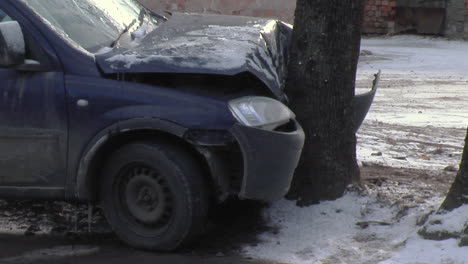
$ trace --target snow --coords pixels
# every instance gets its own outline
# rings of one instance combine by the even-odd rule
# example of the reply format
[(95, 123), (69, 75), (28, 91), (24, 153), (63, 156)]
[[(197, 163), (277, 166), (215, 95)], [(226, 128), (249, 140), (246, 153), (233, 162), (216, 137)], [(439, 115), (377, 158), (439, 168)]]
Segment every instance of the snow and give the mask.
[(458, 247), (458, 242), (454, 239), (450, 239), (442, 241), (423, 240), (417, 237), (411, 237), (406, 243), (402, 251), (398, 252), (393, 256), (390, 259), (380, 262), (380, 264), (467, 264), (468, 254), (466, 247)]
[(138, 29), (131, 33), (132, 37), (135, 39), (140, 39), (144, 37), (147, 33), (148, 29), (148, 25), (145, 23), (139, 27), (138, 28)]
[[(468, 43), (459, 41), (450, 41), (438, 38), (407, 36), (396, 36), (398, 37), (364, 39), (362, 43), (362, 49), (371, 51), (373, 55), (361, 57), (358, 76), (358, 91), (370, 86), (372, 75), (379, 69), (383, 69), (382, 80), (373, 105), (365, 123), (358, 134), (358, 154), (360, 162), (368, 162), (391, 166), (425, 169), (442, 169), (448, 166), (457, 167), (460, 160), (464, 137), (468, 123), (468, 94), (465, 89), (468, 84), (468, 74), (463, 74), (468, 68), (468, 61), (464, 57), (468, 52)], [(380, 152), (384, 154), (380, 156), (371, 156)], [(432, 154), (440, 151), (439, 155)]]
[(94, 54), (95, 56), (105, 54), (110, 52), (113, 51), (113, 48), (109, 47), (104, 47), (100, 49), (95, 53)]
[(35, 60), (26, 59), (24, 62), (25, 64), (30, 65), (40, 65), (40, 62)]
[(468, 43), (462, 41), (454, 40), (450, 41), (442, 38), (411, 36), (396, 36), (391, 38), (387, 37), (364, 39), (362, 42), (362, 49), (369, 50), (373, 53), (372, 60), (365, 62), (360, 65), (360, 71), (365, 72), (374, 71), (381, 68), (386, 74), (399, 73), (407, 73), (439, 75), (445, 75), (449, 74), (463, 76), (468, 73), (468, 60), (465, 59), (468, 52)]
[(200, 71), (215, 69), (225, 71), (239, 70), (245, 67), (249, 68), (263, 74), (263, 77), (269, 80), (277, 81), (279, 77), (277, 73), (272, 71), (266, 72), (263, 66), (266, 62), (271, 65), (275, 65), (267, 51), (264, 47), (266, 46), (265, 41), (261, 34), (270, 32), (275, 29), (276, 21), (271, 21), (263, 25), (247, 26), (229, 26), (209, 25), (188, 31), (173, 37), (170, 40), (163, 37), (155, 40), (151, 47), (155, 54), (142, 56), (135, 52), (131, 54), (119, 54), (106, 59), (107, 62), (114, 63), (111, 67), (118, 70), (122, 64), (124, 68), (129, 69), (136, 65), (145, 64), (156, 62), (183, 68), (196, 69)]
[[(169, 43), (156, 43), (153, 47), (162, 51), (161, 53), (149, 56), (143, 56), (135, 54), (116, 55), (106, 60), (109, 62), (121, 62), (125, 63), (124, 67), (128, 69), (137, 64), (145, 64), (154, 61), (162, 61), (167, 63), (189, 68), (205, 68), (226, 69), (239, 68), (246, 64), (246, 57), (252, 51), (252, 47), (243, 41), (237, 40), (231, 40), (225, 39), (214, 47), (212, 41), (209, 36), (192, 38), (188, 37), (179, 37), (173, 40)], [(187, 54), (197, 55), (195, 54), (206, 54), (200, 50), (205, 50), (207, 46), (211, 48), (207, 51), (211, 54), (217, 54), (212, 56), (205, 56), (211, 60), (208, 60), (202, 65), (191, 60), (181, 57)], [(179, 58), (173, 55), (173, 50), (181, 50)], [(183, 52), (187, 50), (199, 51), (197, 53)], [(194, 34), (198, 32), (191, 32)]]
[[(359, 163), (430, 171), (434, 173), (442, 172), (448, 165), (457, 168), (460, 161), (468, 119), (468, 95), (466, 91), (468, 76), (465, 72), (468, 67), (468, 43), (437, 38), (408, 36), (363, 39), (362, 49), (371, 51), (373, 55), (361, 57), (357, 79), (358, 93), (367, 91), (371, 85), (374, 73), (379, 69), (383, 71), (381, 84), (370, 112), (359, 132), (357, 148)], [(293, 201), (280, 200), (264, 211), (265, 218), (270, 226), (278, 228), (278, 232), (266, 232), (260, 235), (261, 244), (245, 246), (244, 254), (249, 257), (284, 263), (351, 264), (457, 264), (468, 263), (468, 248), (458, 246), (459, 239), (450, 239), (439, 241), (425, 240), (417, 233), (421, 226), (417, 223), (431, 212), (439, 207), (445, 194), (429, 191), (417, 202), (409, 203), (406, 197), (425, 189), (425, 182), (414, 182), (404, 185), (395, 180), (392, 184), (384, 184), (378, 189), (369, 189), (365, 192), (350, 191), (343, 197), (335, 201), (327, 201), (310, 207), (298, 208)], [(426, 227), (430, 231), (462, 232), (468, 218), (468, 205), (447, 214), (429, 216), (427, 222), (437, 223)], [(368, 223), (367, 229), (356, 224), (361, 222)], [(391, 199), (387, 199), (386, 193), (390, 193)]]
[(450, 212), (443, 214), (436, 214), (431, 216), (428, 221), (430, 223), (440, 223), (438, 224), (427, 225), (427, 231), (445, 231), (453, 233), (454, 232), (459, 232), (464, 229), (468, 221), (468, 205), (464, 205)]
[(14, 21), (8, 21), (1, 23), (0, 29), (1, 33), (6, 41), (6, 45), (8, 46), (8, 50), (10, 50), (17, 54), (24, 54), (25, 52), (25, 45), (24, 38), (22, 34), (18, 34), (18, 32), (22, 32), (18, 22)]
[[(245, 247), (246, 255), (258, 258), (269, 259), (286, 263), (337, 263), (376, 263), (391, 256), (395, 250), (405, 243), (407, 235), (417, 231), (415, 224), (420, 214), (429, 208), (434, 208), (440, 203), (441, 197), (428, 201), (426, 205), (410, 212), (406, 217), (398, 219), (400, 208), (379, 200), (378, 196), (368, 195), (361, 195), (355, 192), (351, 192), (336, 201), (327, 201), (315, 206), (300, 208), (296, 207), (294, 202), (282, 200), (274, 204), (265, 214), (271, 225), (279, 228), (279, 234), (264, 233), (261, 237), (264, 243), (256, 247)], [(356, 224), (368, 221), (370, 226), (364, 229)]]
[[(124, 62), (126, 68), (130, 68), (134, 65), (159, 60), (176, 63), (182, 67), (195, 68), (203, 67), (208, 68), (219, 68), (223, 69), (240, 68), (245, 64), (247, 55), (252, 52), (253, 46), (239, 34), (240, 39), (229, 39), (225, 38), (227, 32), (235, 32), (242, 29), (237, 27), (229, 27), (211, 26), (204, 30), (197, 30), (186, 33), (189, 36), (182, 36), (171, 40), (171, 42), (155, 43), (154, 48), (160, 50), (160, 54), (156, 54), (151, 56), (140, 56), (136, 54), (116, 55), (106, 60), (109, 62)], [(187, 59), (175, 62), (173, 52), (175, 50), (181, 50), (181, 56), (189, 53), (183, 50), (203, 50), (203, 54), (213, 59), (202, 66)], [(213, 38), (222, 41), (213, 46)], [(192, 56), (198, 54), (192, 52)], [(209, 54), (217, 54), (210, 57)]]

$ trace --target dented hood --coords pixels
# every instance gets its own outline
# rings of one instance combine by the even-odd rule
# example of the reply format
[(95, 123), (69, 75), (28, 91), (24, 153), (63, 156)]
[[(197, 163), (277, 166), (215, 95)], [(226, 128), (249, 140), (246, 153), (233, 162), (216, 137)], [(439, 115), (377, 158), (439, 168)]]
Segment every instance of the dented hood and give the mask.
[(279, 21), (273, 20), (245, 17), (201, 14), (189, 14), (175, 13), (170, 19), (139, 41), (135, 42), (133, 48), (122, 47), (101, 55), (96, 55), (96, 61), (103, 72), (107, 74), (124, 73), (186, 73), (203, 74), (234, 75), (245, 72), (249, 72), (265, 83), (276, 96), (283, 99), (284, 95), (282, 88), (284, 84), (286, 73), (287, 54), (290, 40), (291, 26)]

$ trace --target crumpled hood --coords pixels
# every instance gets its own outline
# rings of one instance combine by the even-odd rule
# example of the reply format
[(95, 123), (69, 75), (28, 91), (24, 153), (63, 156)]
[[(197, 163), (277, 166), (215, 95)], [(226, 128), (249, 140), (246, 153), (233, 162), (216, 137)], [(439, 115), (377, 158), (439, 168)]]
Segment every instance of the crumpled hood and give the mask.
[(279, 98), (285, 97), (282, 88), (285, 82), (287, 57), (292, 27), (280, 21), (246, 17), (215, 15), (174, 13), (171, 18), (149, 34), (132, 48), (119, 48), (107, 53), (96, 56), (96, 61), (103, 72), (107, 74), (124, 73), (184, 73), (234, 75), (245, 72), (250, 72), (266, 84), (273, 93)]

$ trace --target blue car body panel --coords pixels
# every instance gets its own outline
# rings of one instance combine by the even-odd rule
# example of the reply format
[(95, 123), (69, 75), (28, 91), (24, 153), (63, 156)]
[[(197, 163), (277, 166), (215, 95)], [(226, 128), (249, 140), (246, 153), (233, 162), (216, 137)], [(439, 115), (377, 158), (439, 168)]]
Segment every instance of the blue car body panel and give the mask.
[(18, 72), (10, 69), (0, 69), (1, 91), (3, 101), (0, 105), (0, 161), (0, 178), (3, 186), (28, 186), (63, 187), (66, 164), (67, 142), (67, 125), (68, 120), (65, 93), (62, 73), (52, 72), (31, 74)]
[[(188, 129), (228, 130), (235, 122), (227, 107), (225, 100), (195, 94), (174, 89), (121, 81), (104, 78), (96, 64), (94, 55), (67, 44), (67, 40), (46, 26), (37, 16), (33, 14), (19, 1), (5, 0), (0, 3), (0, 8), (20, 23), (25, 35), (31, 36), (47, 55), (47, 72), (23, 72), (12, 69), (0, 68), (0, 91), (4, 101), (0, 108), (1, 123), (0, 144), (5, 153), (0, 153), (0, 171), (7, 172), (6, 168), (16, 168), (15, 177), (0, 175), (0, 196), (9, 196), (20, 197), (27, 196), (75, 199), (79, 195), (76, 189), (78, 171), (83, 158), (99, 139), (99, 134), (104, 135), (121, 123), (138, 120), (140, 123), (145, 120), (141, 128), (152, 127), (151, 122), (164, 122)], [(16, 149), (24, 156), (13, 156), (10, 146), (19, 146), (12, 136), (22, 139), (20, 148)], [(79, 99), (88, 102), (85, 107), (78, 105)], [(31, 175), (31, 171), (37, 171), (38, 175)], [(49, 190), (48, 194), (39, 190)], [(26, 151), (28, 147), (34, 151)], [(24, 166), (28, 161), (30, 166)]]

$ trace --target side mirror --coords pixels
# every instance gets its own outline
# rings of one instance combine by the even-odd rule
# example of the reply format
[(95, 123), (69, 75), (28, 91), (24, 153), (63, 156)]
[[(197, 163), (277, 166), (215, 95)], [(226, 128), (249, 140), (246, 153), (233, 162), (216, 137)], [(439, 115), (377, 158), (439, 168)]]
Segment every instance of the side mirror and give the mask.
[(20, 65), (25, 62), (25, 54), (26, 52), (24, 36), (21, 27), (18, 22), (14, 21), (9, 21), (5, 22), (0, 22), (0, 66), (6, 67), (11, 66)]

